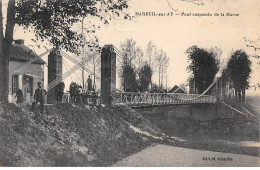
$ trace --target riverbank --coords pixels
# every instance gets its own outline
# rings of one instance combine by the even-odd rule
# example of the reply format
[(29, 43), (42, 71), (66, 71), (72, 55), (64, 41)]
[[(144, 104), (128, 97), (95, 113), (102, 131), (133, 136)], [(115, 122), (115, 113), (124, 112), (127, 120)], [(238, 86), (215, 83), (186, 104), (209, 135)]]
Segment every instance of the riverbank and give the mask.
[(12, 103), (7, 105), (0, 105), (0, 166), (46, 166), (110, 166), (117, 162), (126, 158), (156, 143), (166, 145), (173, 147), (179, 147), (206, 151), (210, 151), (239, 154), (254, 156), (259, 156), (259, 129), (259, 123), (258, 119), (240, 118), (221, 118), (210, 120), (198, 120), (188, 115), (183, 117), (176, 116), (170, 107), (164, 107), (159, 109), (149, 108), (150, 109), (135, 110), (126, 106), (116, 106), (112, 108), (104, 106), (97, 106), (66, 104), (46, 105), (44, 115), (38, 116), (41, 110), (31, 111), (29, 106), (18, 107)]
[[(254, 156), (259, 156), (260, 141), (259, 137), (260, 129), (258, 113), (253, 111), (255, 110), (248, 105), (238, 106), (232, 104), (232, 107), (239, 110), (243, 107), (257, 116), (255, 117), (250, 117), (239, 114), (221, 104), (217, 104), (214, 109), (209, 108), (207, 113), (204, 108), (204, 114), (213, 114), (207, 116), (207, 119), (201, 119), (201, 116), (191, 115), (185, 111), (192, 110), (186, 108), (182, 109), (182, 106), (154, 107), (155, 108), (138, 109), (137, 111), (141, 113), (143, 117), (149, 120), (171, 139), (176, 139), (180, 141), (173, 145), (176, 146), (201, 150), (239, 154)], [(197, 106), (192, 106), (195, 111), (199, 114), (200, 109), (207, 106), (199, 106), (194, 109)]]
[(153, 143), (153, 138), (141, 133), (137, 133), (133, 127), (144, 131), (154, 136), (159, 137), (163, 135), (160, 130), (147, 120), (142, 117), (139, 113), (128, 107), (117, 107), (113, 108), (96, 106), (65, 104), (51, 105), (47, 106), (43, 116), (35, 116), (40, 113), (39, 109), (32, 113), (29, 106), (25, 106), (21, 109), (13, 104), (0, 106), (0, 165), (16, 167), (25, 166), (84, 166), (109, 166), (125, 157), (142, 150)]

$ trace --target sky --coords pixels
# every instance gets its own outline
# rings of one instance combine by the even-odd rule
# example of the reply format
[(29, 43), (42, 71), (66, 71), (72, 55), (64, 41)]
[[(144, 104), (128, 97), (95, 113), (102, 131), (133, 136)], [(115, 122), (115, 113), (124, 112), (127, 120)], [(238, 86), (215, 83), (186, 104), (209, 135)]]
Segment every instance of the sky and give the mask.
[[(244, 49), (249, 55), (252, 62), (252, 72), (250, 82), (250, 86), (260, 82), (260, 69), (252, 55), (256, 54), (260, 55), (258, 51), (254, 51), (254, 49), (246, 47), (246, 44), (243, 38), (246, 37), (252, 40), (256, 40), (260, 38), (260, 1), (256, 0), (207, 0), (195, 1), (204, 3), (204, 5), (198, 5), (191, 2), (180, 0), (129, 0), (129, 8), (125, 11), (130, 13), (134, 17), (136, 12), (148, 12), (165, 13), (174, 12), (173, 16), (137, 16), (132, 20), (124, 20), (118, 19), (113, 21), (108, 25), (102, 25), (100, 30), (95, 34), (99, 37), (100, 45), (112, 44), (119, 48), (121, 43), (128, 39), (133, 38), (136, 42), (144, 51), (148, 42), (152, 41), (158, 48), (162, 48), (170, 59), (168, 71), (168, 86), (172, 87), (181, 83), (185, 83), (189, 74), (186, 70), (187, 64), (187, 54), (185, 54), (186, 49), (194, 45), (204, 48), (218, 47), (222, 49), (221, 62), (230, 57), (232, 51), (239, 49)], [(34, 44), (30, 41), (31, 37), (28, 33), (24, 34), (20, 27), (15, 29), (14, 39), (25, 38), (25, 45)], [(188, 14), (199, 13), (211, 13), (213, 16), (182, 16), (182, 13)], [(77, 75), (72, 74), (71, 78), (67, 78), (65, 82), (77, 79), (80, 73), (78, 70)], [(239, 16), (226, 16), (226, 12), (227, 13), (239, 14)], [(44, 49), (36, 49), (36, 53), (40, 54)], [(214, 16), (215, 12), (217, 14), (223, 13), (225, 16)], [(251, 89), (248, 93), (260, 93)], [(256, 45), (260, 46), (260, 42), (256, 42)], [(155, 80), (157, 75), (153, 75)], [(42, 58), (47, 60), (46, 56)]]

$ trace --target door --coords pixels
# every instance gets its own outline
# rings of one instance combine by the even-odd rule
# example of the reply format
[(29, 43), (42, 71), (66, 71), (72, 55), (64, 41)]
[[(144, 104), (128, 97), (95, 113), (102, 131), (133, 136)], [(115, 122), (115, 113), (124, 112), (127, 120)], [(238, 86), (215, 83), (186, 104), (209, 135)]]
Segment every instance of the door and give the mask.
[(31, 76), (25, 75), (24, 78), (25, 78), (24, 91), (25, 100), (28, 102), (31, 102), (31, 100), (33, 97), (33, 77)]

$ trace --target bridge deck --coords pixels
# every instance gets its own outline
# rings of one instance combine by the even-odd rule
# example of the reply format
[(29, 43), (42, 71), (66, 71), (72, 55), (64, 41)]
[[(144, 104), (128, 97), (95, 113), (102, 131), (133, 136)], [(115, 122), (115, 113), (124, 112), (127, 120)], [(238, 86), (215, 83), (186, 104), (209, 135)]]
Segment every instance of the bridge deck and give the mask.
[(143, 93), (123, 92), (119, 92), (121, 93), (116, 93), (116, 104), (138, 105), (150, 104), (153, 105), (159, 105), (178, 104), (191, 104), (216, 103), (218, 99), (214, 96), (206, 95), (201, 96), (197, 94), (192, 94), (172, 93)]
[[(119, 92), (114, 95), (114, 100), (113, 104), (118, 105), (140, 106), (160, 105), (164, 105), (183, 104), (181, 105), (190, 104), (203, 104), (216, 103), (218, 99), (214, 96), (206, 95), (201, 96), (197, 94), (192, 94), (172, 93), (148, 93), (128, 92)], [(70, 97), (69, 93), (65, 93), (63, 96), (63, 102), (70, 102)], [(91, 102), (91, 97), (88, 98), (88, 103)]]

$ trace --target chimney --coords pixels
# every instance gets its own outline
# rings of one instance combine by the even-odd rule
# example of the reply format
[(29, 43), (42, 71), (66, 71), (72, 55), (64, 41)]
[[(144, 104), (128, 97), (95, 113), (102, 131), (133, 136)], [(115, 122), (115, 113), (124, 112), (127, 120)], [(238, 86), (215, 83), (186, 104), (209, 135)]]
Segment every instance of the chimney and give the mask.
[(18, 39), (13, 41), (15, 42), (13, 43), (20, 45), (24, 45), (24, 40), (22, 39)]

